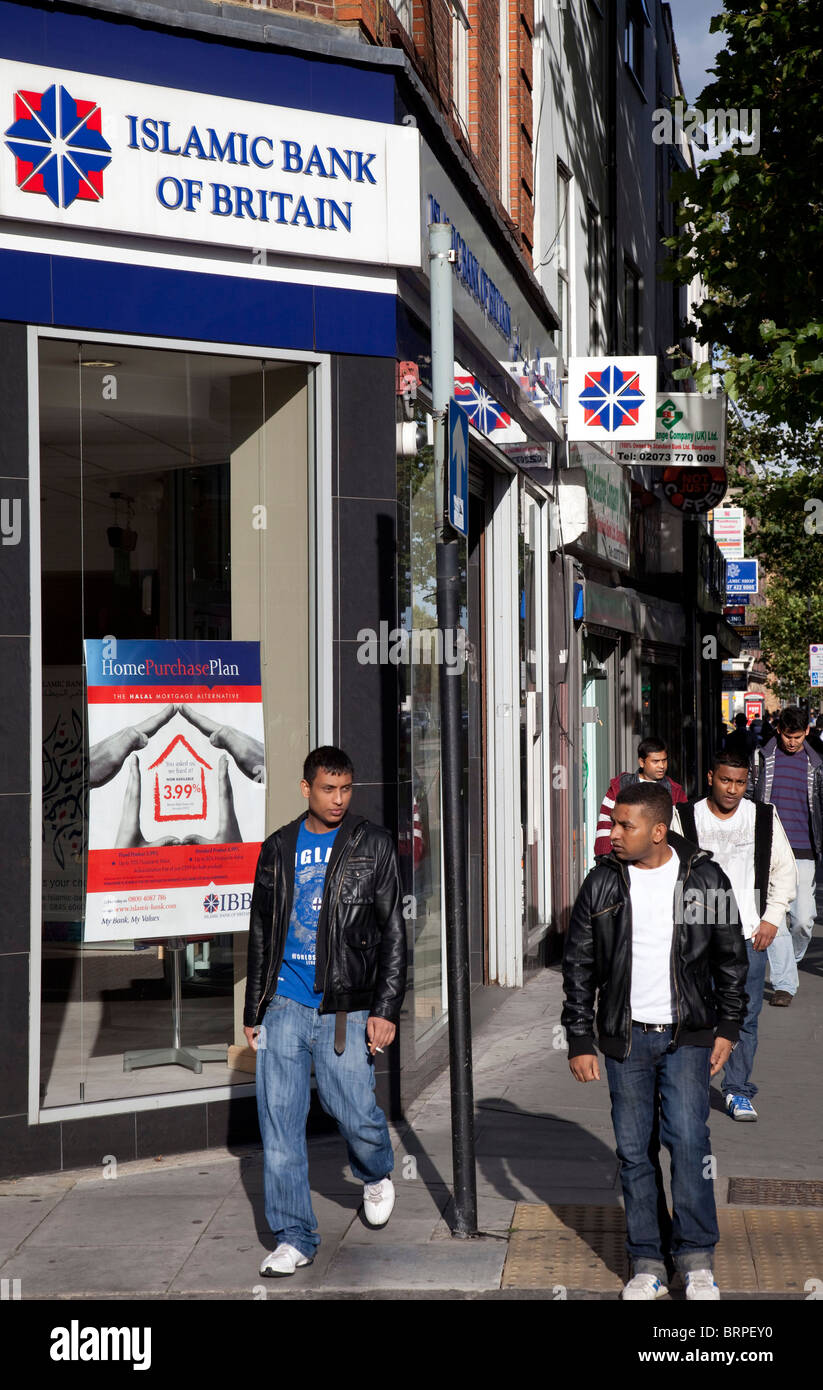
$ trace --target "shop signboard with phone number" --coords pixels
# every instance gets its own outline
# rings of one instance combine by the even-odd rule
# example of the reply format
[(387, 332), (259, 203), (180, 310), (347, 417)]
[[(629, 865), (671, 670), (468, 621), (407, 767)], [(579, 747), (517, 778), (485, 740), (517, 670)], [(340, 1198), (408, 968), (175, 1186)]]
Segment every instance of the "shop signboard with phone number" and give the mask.
[(695, 393), (657, 393), (655, 439), (647, 442), (629, 440), (615, 444), (615, 462), (625, 463), (712, 468), (722, 468), (725, 463), (725, 427), (726, 411), (725, 396), (706, 397)]

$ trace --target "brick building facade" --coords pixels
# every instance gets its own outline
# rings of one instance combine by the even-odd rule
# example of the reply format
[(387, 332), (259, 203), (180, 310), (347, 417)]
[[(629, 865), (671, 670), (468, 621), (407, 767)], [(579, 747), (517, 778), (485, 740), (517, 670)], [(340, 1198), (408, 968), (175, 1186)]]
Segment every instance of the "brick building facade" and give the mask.
[[(261, 9), (292, 13), (355, 30), (365, 43), (403, 49), (451, 127), (452, 132), (488, 191), (489, 199), (506, 221), (527, 259), (531, 263), (534, 236), (533, 99), (534, 0), (467, 0), (465, 10), (459, 0), (398, 0), (396, 9), (381, 0), (261, 0), (236, 0), (238, 8)], [(459, 33), (461, 26), (465, 35), (465, 47)]]

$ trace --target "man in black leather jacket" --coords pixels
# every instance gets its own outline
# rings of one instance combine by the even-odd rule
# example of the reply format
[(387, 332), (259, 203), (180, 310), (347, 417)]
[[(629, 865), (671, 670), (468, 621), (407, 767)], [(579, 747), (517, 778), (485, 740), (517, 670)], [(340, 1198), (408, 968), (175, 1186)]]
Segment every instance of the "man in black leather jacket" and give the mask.
[[(572, 1073), (581, 1083), (601, 1079), (594, 1043), (595, 1019), (600, 1050), (605, 1054), (626, 1215), (627, 1248), (634, 1272), (622, 1295), (627, 1300), (651, 1300), (666, 1293), (667, 1261), (685, 1276), (688, 1299), (713, 1300), (720, 1298), (710, 1267), (718, 1236), (708, 1124), (710, 1077), (722, 1069), (737, 1039), (745, 1011), (746, 949), (731, 884), (710, 854), (669, 831), (673, 807), (668, 792), (654, 783), (639, 783), (620, 791), (612, 811), (611, 852), (587, 876), (575, 904), (565, 945), (563, 965), (566, 1000), (562, 1014)], [(659, 1160), (660, 1139), (671, 1152), (673, 1215), (669, 1218)]]
[(321, 1104), (336, 1119), (347, 1142), (351, 1171), (364, 1185), (364, 1214), (371, 1225), (385, 1226), (394, 1204), (393, 1156), (386, 1120), (374, 1097), (374, 1053), (383, 1053), (394, 1039), (405, 987), (406, 943), (396, 851), (388, 831), (348, 811), (353, 789), (353, 766), (343, 751), (329, 746), (316, 749), (306, 760), (301, 787), (309, 812), (269, 836), (260, 849), (251, 907), (243, 1032), (257, 1054), (257, 1101), (264, 1152), (265, 1210), (278, 1246), (261, 1264), (262, 1275), (284, 1276), (311, 1261), (319, 1242), (309, 1188), (305, 1131), (312, 1061)]

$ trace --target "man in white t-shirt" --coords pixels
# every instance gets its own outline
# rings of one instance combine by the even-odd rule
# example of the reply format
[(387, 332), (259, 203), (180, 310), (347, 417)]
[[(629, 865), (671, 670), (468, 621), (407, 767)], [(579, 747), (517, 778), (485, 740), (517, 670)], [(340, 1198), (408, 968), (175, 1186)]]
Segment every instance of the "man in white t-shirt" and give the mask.
[[(727, 1064), (744, 1017), (747, 958), (730, 880), (709, 854), (670, 831), (672, 798), (662, 785), (642, 782), (620, 790), (611, 813), (611, 852), (587, 875), (572, 912), (562, 963), (566, 998), (561, 1019), (568, 1039), (570, 1068), (576, 1080), (586, 1082), (601, 1079), (593, 1033), (605, 1058), (625, 1208), (628, 1252), (634, 1273), (622, 1292), (624, 1300), (651, 1300), (665, 1294), (670, 1265), (685, 1277), (687, 1300), (719, 1300), (711, 1266), (718, 1232), (713, 1185), (708, 1179), (710, 1078)], [(661, 1141), (671, 1153), (672, 1215), (668, 1213), (659, 1155)]]
[(689, 840), (710, 852), (731, 880), (749, 960), (746, 984), (748, 1005), (738, 1044), (725, 1066), (722, 1088), (727, 1109), (733, 1120), (753, 1122), (758, 1118), (752, 1102), (758, 1088), (751, 1079), (757, 1043), (758, 1019), (762, 1007), (768, 949), (797, 891), (796, 861), (774, 805), (745, 800), (748, 771), (747, 760), (732, 753), (717, 753), (708, 776), (708, 797), (676, 808), (672, 825)]

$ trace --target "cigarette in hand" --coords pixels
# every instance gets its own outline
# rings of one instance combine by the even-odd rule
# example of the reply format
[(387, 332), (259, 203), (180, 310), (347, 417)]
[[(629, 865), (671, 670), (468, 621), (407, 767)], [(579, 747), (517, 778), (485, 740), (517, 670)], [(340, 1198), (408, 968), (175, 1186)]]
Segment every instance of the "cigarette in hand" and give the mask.
[(382, 1054), (384, 1053), (384, 1049), (378, 1046), (374, 1046), (374, 1051)]

